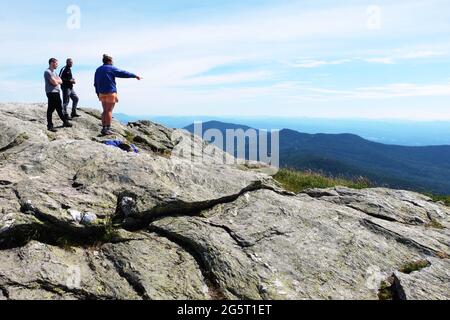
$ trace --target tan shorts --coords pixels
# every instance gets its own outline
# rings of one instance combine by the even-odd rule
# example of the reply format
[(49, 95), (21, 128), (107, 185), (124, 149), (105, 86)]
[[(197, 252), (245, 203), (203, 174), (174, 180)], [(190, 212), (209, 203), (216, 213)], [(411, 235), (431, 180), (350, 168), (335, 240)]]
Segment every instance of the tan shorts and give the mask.
[(99, 94), (99, 100), (104, 103), (118, 103), (119, 101), (117, 93), (109, 93), (107, 94)]

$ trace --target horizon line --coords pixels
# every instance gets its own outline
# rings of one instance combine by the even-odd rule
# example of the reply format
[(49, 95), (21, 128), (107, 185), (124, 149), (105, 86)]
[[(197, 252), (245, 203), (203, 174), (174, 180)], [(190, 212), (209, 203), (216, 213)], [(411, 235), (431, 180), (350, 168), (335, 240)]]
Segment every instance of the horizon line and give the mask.
[[(115, 112), (112, 114), (123, 115), (136, 118), (143, 117), (147, 118), (151, 117), (172, 118), (186, 118), (188, 117), (193, 118), (197, 117), (202, 118), (215, 118), (230, 119), (234, 118), (241, 119), (263, 119), (268, 118), (273, 119), (294, 120), (292, 119), (313, 120), (347, 121), (352, 121), (395, 122), (424, 123), (431, 122), (435, 123), (439, 122), (444, 123), (450, 122), (450, 118), (446, 119), (430, 119), (408, 118), (398, 118), (394, 117), (390, 118), (380, 118), (358, 117), (319, 117), (295, 115), (201, 115), (197, 114), (187, 115), (174, 115), (136, 114), (120, 112)], [(0, 101), (0, 104), (47, 104), (47, 102), (37, 102), (5, 101)], [(87, 108), (100, 110), (99, 106), (79, 106), (79, 108)]]

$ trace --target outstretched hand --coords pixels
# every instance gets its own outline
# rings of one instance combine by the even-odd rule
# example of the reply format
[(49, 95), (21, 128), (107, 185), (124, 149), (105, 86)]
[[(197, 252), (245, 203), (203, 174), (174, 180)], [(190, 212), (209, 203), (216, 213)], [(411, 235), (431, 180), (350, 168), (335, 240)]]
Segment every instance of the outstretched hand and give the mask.
[(142, 77), (138, 76), (136, 76), (136, 79), (139, 81), (143, 79)]

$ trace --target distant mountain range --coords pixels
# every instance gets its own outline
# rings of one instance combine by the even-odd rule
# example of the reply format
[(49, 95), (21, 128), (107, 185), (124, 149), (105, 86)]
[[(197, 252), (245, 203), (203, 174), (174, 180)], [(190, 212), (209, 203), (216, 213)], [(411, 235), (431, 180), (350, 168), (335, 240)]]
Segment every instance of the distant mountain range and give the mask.
[[(309, 170), (320, 171), (325, 174), (350, 178), (360, 176), (366, 177), (377, 185), (395, 188), (443, 194), (450, 194), (450, 146), (410, 147), (405, 146), (389, 145), (373, 142), (352, 134), (308, 134), (283, 128), (280, 132), (280, 166), (301, 170)], [(219, 129), (224, 135), (227, 129), (238, 129), (249, 130), (249, 126), (213, 121), (203, 123), (203, 133), (209, 129)], [(194, 133), (194, 124), (185, 127), (185, 129)], [(248, 156), (248, 143), (246, 143), (246, 159)]]

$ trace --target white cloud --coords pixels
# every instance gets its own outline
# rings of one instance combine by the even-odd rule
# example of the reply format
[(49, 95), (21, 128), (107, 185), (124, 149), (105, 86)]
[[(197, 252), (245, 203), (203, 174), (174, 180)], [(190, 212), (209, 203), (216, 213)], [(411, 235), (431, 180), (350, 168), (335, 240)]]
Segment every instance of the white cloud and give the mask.
[(289, 66), (293, 68), (314, 68), (333, 65), (337, 65), (355, 62), (358, 61), (364, 61), (370, 63), (384, 64), (389, 65), (394, 64), (399, 61), (404, 60), (423, 59), (446, 55), (447, 53), (443, 51), (421, 50), (409, 51), (399, 50), (395, 50), (395, 52), (390, 55), (386, 56), (374, 57), (360, 57), (344, 59), (332, 60), (319, 60), (309, 59), (299, 60), (293, 63), (291, 62), (281, 62), (284, 64)]
[(287, 63), (288, 66), (295, 68), (315, 68), (330, 65), (338, 65), (351, 62), (351, 60), (349, 59), (342, 59), (338, 60), (333, 60), (329, 61), (321, 60), (304, 60), (298, 61), (294, 63)]
[[(314, 94), (309, 96), (319, 99), (332, 100), (347, 99), (382, 99), (399, 98), (422, 97), (450, 96), (450, 81), (449, 83), (439, 84), (424, 84), (402, 83), (397, 83), (380, 86), (364, 87), (352, 88), (344, 90), (340, 89), (330, 89), (324, 88), (304, 87), (302, 88), (308, 97), (308, 92)], [(299, 98), (303, 98), (306, 96), (299, 96)]]
[(377, 87), (358, 88), (348, 97), (359, 99), (384, 98), (417, 97), (447, 96), (450, 96), (450, 83), (444, 84), (419, 84), (401, 83)]
[(441, 51), (423, 50), (419, 50), (406, 53), (405, 53), (399, 57), (405, 59), (410, 59), (427, 58), (445, 55), (446, 53)]
[(405, 51), (399, 50), (395, 50), (395, 52), (388, 56), (381, 57), (365, 58), (360, 59), (371, 63), (390, 64), (394, 64), (399, 61), (404, 60), (424, 59), (429, 58), (433, 58), (439, 56), (443, 56), (448, 53), (442, 51), (424, 50)]
[(395, 63), (393, 58), (389, 57), (381, 57), (377, 58), (366, 58), (361, 60), (363, 60), (370, 63), (389, 64), (393, 64)]
[(267, 71), (257, 71), (255, 72), (238, 72), (220, 75), (208, 76), (202, 76), (190, 78), (183, 81), (181, 85), (213, 85), (234, 84), (238, 84), (242, 83), (262, 80), (270, 78), (271, 73)]

